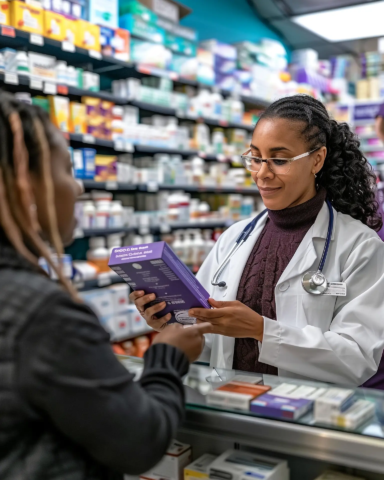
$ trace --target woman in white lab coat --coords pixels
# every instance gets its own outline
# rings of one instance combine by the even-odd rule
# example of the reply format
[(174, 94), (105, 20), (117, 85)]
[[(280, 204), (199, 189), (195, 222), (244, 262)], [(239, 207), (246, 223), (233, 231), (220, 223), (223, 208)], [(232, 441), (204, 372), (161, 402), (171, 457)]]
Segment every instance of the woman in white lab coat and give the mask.
[[(267, 109), (255, 127), (249, 151), (242, 158), (258, 187), (267, 211), (260, 219), (248, 239), (231, 259), (214, 287), (211, 282), (221, 263), (251, 219), (236, 223), (222, 235), (198, 273), (198, 279), (210, 293), (212, 310), (192, 308), (190, 315), (196, 317), (198, 322), (211, 322), (212, 334), (207, 335), (204, 360), (219, 368), (231, 368), (350, 385), (361, 385), (377, 373), (384, 346), (384, 245), (375, 232), (382, 226), (382, 219), (377, 213), (374, 188), (375, 178), (369, 165), (359, 149), (359, 142), (346, 124), (340, 124), (330, 119), (323, 104), (309, 96), (299, 95), (278, 100)], [(328, 231), (330, 215), (326, 199), (333, 205), (334, 225), (323, 272), (328, 282), (340, 282), (330, 294), (313, 295), (303, 289), (302, 280), (304, 273), (318, 270)], [(144, 306), (150, 299), (146, 295), (135, 292), (132, 297), (150, 325), (159, 330), (169, 317), (158, 318), (165, 305), (159, 304), (144, 310)]]

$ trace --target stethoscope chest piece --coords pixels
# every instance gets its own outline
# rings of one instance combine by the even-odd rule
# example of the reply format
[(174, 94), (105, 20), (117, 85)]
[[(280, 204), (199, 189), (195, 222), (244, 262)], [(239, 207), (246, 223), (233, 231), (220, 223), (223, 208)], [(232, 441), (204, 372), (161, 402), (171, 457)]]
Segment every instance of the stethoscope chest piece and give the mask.
[(326, 291), (328, 287), (328, 283), (324, 275), (321, 271), (310, 271), (305, 273), (302, 279), (302, 285), (305, 291), (311, 294), (316, 295), (321, 295)]

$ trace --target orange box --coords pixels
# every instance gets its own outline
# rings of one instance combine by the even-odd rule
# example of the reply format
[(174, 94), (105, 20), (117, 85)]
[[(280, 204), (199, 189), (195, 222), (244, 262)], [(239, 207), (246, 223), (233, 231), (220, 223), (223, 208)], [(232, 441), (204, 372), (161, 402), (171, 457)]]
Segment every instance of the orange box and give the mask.
[(20, 1), (11, 1), (11, 25), (15, 28), (32, 33), (43, 35), (44, 25), (43, 11), (42, 7), (34, 5), (33, 6)]
[(251, 401), (272, 389), (268, 386), (248, 384), (240, 382), (231, 382), (209, 393), (206, 398), (208, 404), (214, 406), (228, 408), (235, 408), (241, 410), (249, 411)]
[(10, 7), (10, 3), (6, 1), (0, 1), (0, 24), (9, 26), (11, 23)]

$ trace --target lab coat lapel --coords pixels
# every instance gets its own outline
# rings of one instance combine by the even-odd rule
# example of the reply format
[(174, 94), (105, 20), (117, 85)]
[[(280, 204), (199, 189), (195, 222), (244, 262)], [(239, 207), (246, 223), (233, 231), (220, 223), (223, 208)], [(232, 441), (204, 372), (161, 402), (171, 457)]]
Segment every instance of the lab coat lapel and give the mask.
[[(313, 240), (316, 238), (326, 239), (328, 229), (329, 217), (329, 211), (326, 203), (325, 202), (318, 215), (314, 224), (309, 230), (280, 278), (276, 286), (295, 276), (303, 274), (313, 268), (315, 263), (315, 269), (317, 269), (316, 260), (319, 260), (315, 248)], [(335, 218), (334, 225), (336, 224), (336, 212), (334, 211)], [(331, 238), (334, 239), (334, 231)]]

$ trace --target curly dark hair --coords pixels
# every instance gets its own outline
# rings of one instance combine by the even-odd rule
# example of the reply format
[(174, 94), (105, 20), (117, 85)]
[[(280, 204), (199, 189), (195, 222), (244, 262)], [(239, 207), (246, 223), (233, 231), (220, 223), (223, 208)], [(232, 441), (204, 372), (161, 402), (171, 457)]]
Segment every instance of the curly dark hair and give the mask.
[(379, 207), (375, 197), (375, 184), (376, 178), (371, 166), (360, 150), (360, 142), (347, 123), (339, 123), (331, 119), (324, 105), (319, 101), (308, 95), (296, 95), (282, 98), (271, 104), (262, 115), (260, 119), (269, 118), (282, 118), (304, 123), (305, 125), (301, 133), (305, 136), (310, 150), (323, 146), (327, 147), (327, 154), (324, 165), (317, 177), (318, 185), (324, 187), (327, 192), (327, 196), (336, 210), (349, 215), (376, 231), (380, 230), (383, 224), (381, 216), (378, 212)]

